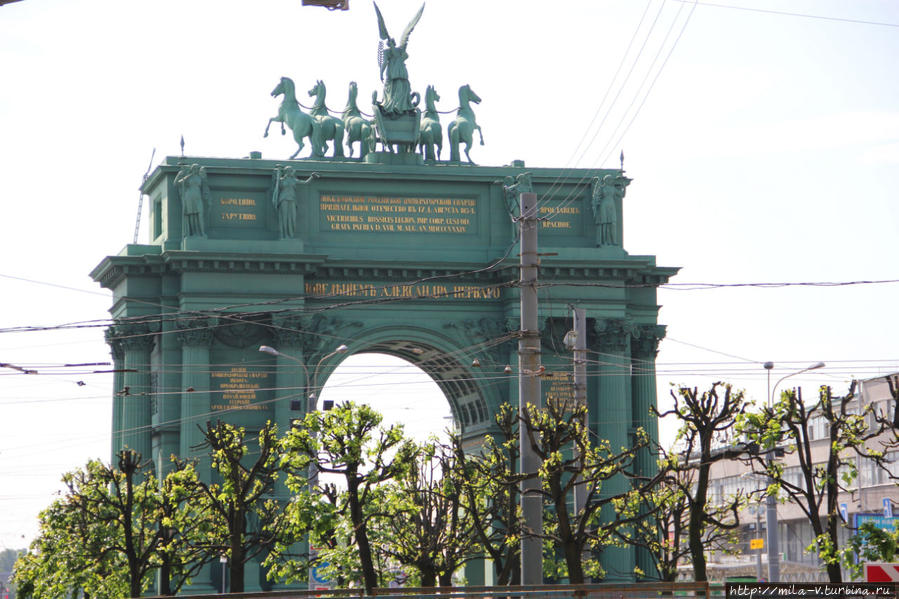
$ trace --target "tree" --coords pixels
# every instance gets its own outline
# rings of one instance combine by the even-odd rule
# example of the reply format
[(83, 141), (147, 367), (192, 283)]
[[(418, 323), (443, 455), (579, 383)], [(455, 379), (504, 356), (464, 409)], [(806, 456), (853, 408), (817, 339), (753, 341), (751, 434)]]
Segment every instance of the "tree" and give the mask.
[(198, 483), (194, 465), (175, 460), (175, 467), (163, 480), (159, 490), (160, 496), (157, 512), (157, 529), (161, 542), (157, 551), (160, 575), (159, 595), (170, 596), (177, 594), (182, 586), (218, 555), (216, 548), (208, 542), (215, 524), (203, 501), (203, 492)]
[(84, 469), (68, 473), (62, 478), (69, 491), (40, 515), (41, 532), (29, 551), (16, 564), (16, 579), (23, 596), (40, 597), (62, 597), (78, 591), (93, 597), (138, 597), (149, 583), (148, 573), (157, 565), (155, 551), (160, 544), (156, 530), (156, 508), (158, 501), (155, 477), (144, 474), (140, 455), (130, 450), (123, 450), (118, 455), (118, 470), (94, 460), (89, 462)]
[(210, 483), (194, 478), (192, 482), (196, 488), (187, 492), (199, 497), (198, 504), (212, 516), (213, 524), (208, 531), (207, 549), (229, 556), (230, 593), (243, 592), (245, 587), (244, 569), (246, 563), (265, 554), (288, 532), (282, 507), (272, 498), (280, 469), (276, 426), (269, 421), (258, 433), (256, 447), (251, 453), (246, 443), (248, 435), (244, 428), (218, 421), (214, 424), (208, 423), (203, 431), (204, 445), (211, 453), (213, 470), (221, 477), (221, 483)]
[[(311, 528), (326, 542), (328, 548), (324, 553), (332, 563), (358, 563), (363, 584), (368, 592), (378, 586), (379, 578), (371, 541), (371, 522), (378, 517), (389, 515), (390, 511), (380, 500), (383, 496), (380, 485), (406, 473), (414, 461), (417, 451), (415, 444), (403, 438), (402, 426), (379, 427), (383, 418), (369, 406), (346, 403), (324, 412), (310, 412), (282, 441), (282, 462), (288, 471), (287, 486), (301, 497), (299, 506), (291, 512), (293, 516), (307, 519), (323, 513), (331, 528), (325, 532), (307, 520), (293, 523), (296, 529)], [(320, 484), (302, 499), (303, 489), (309, 484), (308, 475), (310, 465), (317, 474), (340, 475), (345, 486), (342, 490), (332, 483)], [(321, 498), (325, 498), (328, 508), (322, 505)], [(353, 555), (348, 553), (351, 546)]]
[[(839, 512), (839, 492), (846, 492), (857, 477), (857, 460), (871, 462), (876, 467), (885, 468), (883, 451), (867, 447), (867, 441), (875, 439), (891, 428), (891, 424), (880, 413), (869, 419), (874, 407), (870, 404), (859, 410), (854, 410), (856, 384), (854, 380), (845, 396), (835, 398), (829, 385), (820, 387), (817, 401), (806, 405), (802, 398), (801, 388), (784, 391), (776, 403), (744, 416), (740, 428), (761, 450), (748, 458), (754, 470), (771, 478), (768, 494), (783, 492), (787, 500), (800, 508), (810, 523), (815, 539), (811, 547), (824, 562), (830, 582), (842, 582), (841, 553), (838, 538), (839, 529), (844, 525)], [(828, 426), (828, 443), (813, 451), (813, 444), (808, 432), (811, 418), (823, 418)], [(783, 462), (767, 459), (768, 453), (779, 447), (788, 455), (796, 456), (799, 478), (795, 478), (786, 473)], [(870, 427), (865, 420), (874, 420)]]
[(379, 550), (391, 559), (418, 572), (421, 587), (433, 587), (437, 582), (442, 587), (452, 586), (452, 575), (461, 565), (477, 556), (477, 539), (472, 514), (465, 506), (457, 459), (450, 448), (432, 442), (420, 447), (416, 461), (409, 470), (386, 485), (387, 504), (393, 512), (379, 523)]
[(94, 599), (119, 598), (128, 593), (128, 585), (123, 573), (125, 569), (120, 557), (114, 554), (105, 555), (102, 560), (87, 558), (88, 552), (97, 555), (96, 547), (103, 544), (90, 539), (88, 544), (83, 542), (83, 536), (78, 530), (80, 524), (77, 512), (64, 497), (55, 501), (39, 514), (40, 534), (33, 540), (27, 553), (19, 557), (15, 564), (14, 579), (20, 598), (51, 599), (61, 599), (82, 593)]
[[(736, 529), (739, 524), (738, 513), (742, 500), (739, 495), (718, 506), (711, 506), (708, 495), (711, 469), (714, 463), (723, 460), (734, 459), (746, 453), (746, 444), (731, 444), (716, 448), (716, 443), (732, 431), (738, 416), (744, 413), (746, 405), (742, 391), (733, 391), (730, 385), (717, 382), (700, 395), (697, 388), (682, 387), (671, 392), (674, 402), (673, 408), (658, 415), (662, 417), (672, 416), (682, 423), (676, 439), (677, 449), (663, 459), (663, 471), (674, 473), (693, 472), (690, 477), (677, 476), (668, 478), (677, 484), (688, 504), (687, 540), (695, 581), (702, 582), (707, 580), (706, 562), (704, 552), (710, 527), (720, 530)], [(723, 398), (719, 394), (719, 388), (723, 385)]]
[[(549, 401), (544, 409), (529, 405), (524, 418), (529, 441), (541, 462), (538, 475), (541, 481), (541, 494), (550, 508), (545, 514), (548, 521), (544, 528), (544, 536), (552, 542), (564, 558), (569, 583), (583, 585), (587, 571), (600, 573), (600, 566), (595, 559), (584, 557), (585, 552), (619, 542), (615, 531), (625, 528), (646, 516), (639, 509), (639, 498), (655, 484), (656, 479), (639, 478), (629, 470), (638, 452), (649, 444), (643, 429), (638, 429), (631, 447), (615, 452), (606, 440), (592, 443), (585, 422), (586, 406), (578, 406), (569, 400)], [(603, 493), (603, 485), (611, 478), (625, 476), (629, 482), (627, 490), (617, 494)], [(581, 507), (572, 509), (575, 489), (581, 489), (586, 499)], [(615, 515), (611, 518), (600, 518), (604, 511)]]
[[(684, 541), (688, 537), (690, 506), (688, 490), (694, 488), (696, 470), (680, 470), (671, 472), (641, 499), (641, 509), (646, 517), (634, 523), (632, 534), (619, 534), (622, 541), (648, 550), (648, 554), (652, 557), (659, 580), (665, 582), (676, 582), (680, 563), (690, 557), (690, 546)], [(708, 524), (703, 537), (704, 547), (730, 553), (738, 540), (738, 530), (731, 528), (722, 528)], [(727, 498), (725, 504), (709, 507), (718, 512), (716, 519), (726, 520), (733, 498)]]
[(454, 435), (451, 440), (456, 459), (456, 470), (461, 488), (463, 505), (472, 518), (472, 522), (480, 547), (493, 563), (495, 569), (497, 586), (520, 584), (520, 539), (522, 522), (518, 486), (521, 477), (516, 474), (519, 460), (518, 427), (518, 411), (509, 404), (502, 404), (494, 418), (497, 426), (497, 435), (485, 435), (480, 453), (470, 454), (465, 451), (461, 437)]

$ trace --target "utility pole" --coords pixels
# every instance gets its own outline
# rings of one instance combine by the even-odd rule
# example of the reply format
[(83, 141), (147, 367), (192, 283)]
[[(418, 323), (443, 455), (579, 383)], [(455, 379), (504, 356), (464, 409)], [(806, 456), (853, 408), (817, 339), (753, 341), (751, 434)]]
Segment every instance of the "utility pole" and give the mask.
[[(573, 326), (570, 333), (573, 337), (570, 341), (570, 348), (573, 353), (573, 380), (574, 410), (587, 406), (586, 355), (586, 318), (584, 309), (572, 306)], [(586, 506), (587, 487), (582, 480), (574, 488), (574, 497), (575, 513), (580, 514)], [(585, 548), (582, 558), (584, 563), (592, 557), (591, 551)], [(584, 427), (588, 426), (586, 410), (581, 423)], [(566, 336), (566, 346), (569, 346), (568, 334)], [(590, 583), (589, 579), (584, 581)]]
[[(521, 335), (519, 341), (519, 410), (520, 474), (535, 474), (540, 466), (538, 458), (530, 443), (525, 417), (528, 404), (542, 408), (541, 382), (539, 377), (541, 344), (539, 331), (537, 291), (538, 270), (537, 237), (538, 224), (537, 215), (537, 196), (519, 175), (520, 216), (519, 220), (520, 242), (520, 317)], [(525, 528), (520, 540), (521, 585), (540, 585), (543, 581), (542, 558), (542, 521), (543, 503), (540, 491), (541, 485), (539, 479), (533, 478), (520, 482), (520, 502)]]

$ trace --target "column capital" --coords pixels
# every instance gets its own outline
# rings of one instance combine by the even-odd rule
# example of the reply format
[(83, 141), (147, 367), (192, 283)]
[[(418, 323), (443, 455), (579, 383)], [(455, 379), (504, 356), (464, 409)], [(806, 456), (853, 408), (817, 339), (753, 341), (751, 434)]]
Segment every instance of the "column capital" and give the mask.
[(303, 328), (303, 323), (301, 317), (295, 316), (273, 315), (272, 320), (273, 327), (272, 332), (276, 340), (278, 349), (282, 349), (287, 347), (296, 348), (303, 348), (305, 335)]
[(114, 357), (117, 345), (121, 352), (124, 358), (124, 352), (133, 351), (148, 351), (152, 349), (158, 329), (158, 323), (136, 322), (118, 322), (108, 328), (106, 332), (106, 341), (111, 345)]
[(628, 344), (629, 339), (634, 335), (635, 327), (634, 323), (630, 319), (618, 318), (609, 318), (605, 319), (597, 319), (594, 324), (599, 350), (603, 352), (623, 354), (627, 352)]
[(111, 354), (115, 362), (121, 362), (124, 358), (124, 348), (121, 341), (117, 335), (115, 326), (110, 326), (105, 329), (104, 333), (105, 341), (109, 345)]
[(215, 321), (207, 318), (197, 318), (195, 319), (180, 319), (175, 323), (177, 338), (183, 346), (205, 347), (210, 347), (213, 337), (215, 325)]
[(632, 339), (632, 351), (633, 357), (640, 359), (650, 359), (655, 358), (658, 352), (659, 342), (666, 336), (666, 327), (663, 325), (639, 325), (636, 329)]

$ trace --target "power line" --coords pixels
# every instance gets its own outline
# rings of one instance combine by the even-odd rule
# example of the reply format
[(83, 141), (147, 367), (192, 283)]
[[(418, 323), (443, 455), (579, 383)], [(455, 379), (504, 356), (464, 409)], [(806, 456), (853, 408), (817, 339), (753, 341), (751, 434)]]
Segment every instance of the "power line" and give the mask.
[[(857, 24), (892, 27), (899, 27), (899, 24), (894, 23), (837, 17), (828, 16), (766, 9), (721, 4), (710, 2), (701, 1), (696, 3), (701, 6), (738, 10), (784, 16), (788, 16)], [(695, 0), (672, 0), (681, 3), (693, 2)]]

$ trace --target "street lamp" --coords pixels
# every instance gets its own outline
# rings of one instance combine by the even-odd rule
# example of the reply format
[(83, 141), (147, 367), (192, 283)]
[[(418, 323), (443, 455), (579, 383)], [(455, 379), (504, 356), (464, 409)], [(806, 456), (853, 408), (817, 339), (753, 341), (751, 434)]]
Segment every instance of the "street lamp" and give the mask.
[(220, 556), (219, 560), (221, 565), (222, 573), (222, 581), (221, 590), (222, 594), (226, 594), (226, 575), (228, 559), (227, 554), (223, 552)]
[[(778, 528), (776, 496), (769, 494), (766, 499), (766, 518), (768, 549), (769, 582), (780, 582), (779, 533)], [(771, 371), (774, 367), (774, 363), (769, 361), (762, 364), (767, 371), (768, 391), (768, 407), (773, 408), (773, 394), (780, 383), (784, 380), (811, 370), (825, 367), (825, 362), (818, 362), (806, 368), (784, 376), (777, 380), (772, 390), (770, 380)], [(766, 466), (769, 473), (774, 459), (773, 451), (768, 451), (766, 458)], [(769, 482), (774, 483), (773, 479), (769, 476)]]
[(335, 349), (320, 359), (316, 365), (314, 370), (312, 379), (310, 381), (309, 371), (304, 362), (289, 354), (285, 354), (270, 346), (264, 345), (260, 346), (258, 350), (260, 352), (275, 356), (279, 356), (297, 363), (303, 368), (305, 379), (305, 390), (309, 391), (311, 382), (312, 389), (308, 396), (307, 411), (315, 411), (317, 408), (317, 396), (316, 392), (319, 369), (323, 362), (337, 354), (346, 353), (349, 349), (347, 345), (341, 344)]

